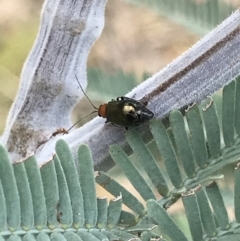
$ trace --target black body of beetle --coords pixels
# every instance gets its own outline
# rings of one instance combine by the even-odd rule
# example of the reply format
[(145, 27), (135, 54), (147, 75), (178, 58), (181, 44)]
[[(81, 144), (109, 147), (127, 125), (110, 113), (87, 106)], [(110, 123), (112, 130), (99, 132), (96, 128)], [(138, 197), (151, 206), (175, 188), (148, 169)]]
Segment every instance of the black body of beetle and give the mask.
[(105, 115), (101, 115), (101, 105), (99, 108), (99, 116), (106, 118), (106, 122), (110, 122), (114, 125), (125, 127), (127, 129), (135, 127), (140, 125), (148, 121), (153, 118), (154, 114), (152, 111), (151, 111), (145, 106), (138, 101), (135, 100), (127, 97), (119, 97), (115, 100), (113, 100), (105, 104)]
[(63, 128), (60, 128), (52, 134), (52, 137), (56, 136), (56, 135), (61, 133), (66, 134), (78, 123), (84, 119), (92, 114), (97, 112), (99, 116), (106, 119), (106, 123), (110, 122), (111, 123), (116, 126), (124, 127), (127, 130), (143, 124), (148, 121), (154, 117), (154, 113), (151, 111), (144, 105), (138, 101), (131, 98), (125, 97), (118, 97), (115, 101), (114, 99), (107, 103), (100, 105), (98, 109), (91, 101), (84, 91), (76, 75), (75, 76), (77, 81), (84, 95), (85, 95), (89, 102), (95, 110), (83, 118), (79, 120), (67, 130)]

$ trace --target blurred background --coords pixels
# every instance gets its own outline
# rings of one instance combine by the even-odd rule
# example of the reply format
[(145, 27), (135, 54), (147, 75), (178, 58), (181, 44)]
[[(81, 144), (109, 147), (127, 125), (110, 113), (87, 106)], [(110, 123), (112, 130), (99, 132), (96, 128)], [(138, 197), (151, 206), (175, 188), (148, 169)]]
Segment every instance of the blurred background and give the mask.
[[(226, 18), (240, 5), (240, 0), (127, 0), (109, 0), (106, 9), (105, 27), (102, 34), (93, 47), (88, 60), (88, 86), (87, 93), (92, 101), (97, 105), (127, 93), (136, 85), (161, 69), (185, 51)], [(3, 131), (7, 115), (17, 91), (22, 67), (27, 56), (32, 46), (38, 31), (41, 8), (44, 0), (0, 0), (0, 6), (1, 10), (0, 19), (0, 134)], [(73, 117), (74, 121), (83, 117), (92, 111), (92, 107), (85, 99), (75, 109)], [(112, 170), (112, 175), (118, 176), (119, 169)], [(185, 225), (180, 215), (180, 225)], [(154, 156), (159, 156), (157, 149)], [(153, 150), (157, 148), (152, 145)], [(173, 209), (179, 207), (175, 205)]]

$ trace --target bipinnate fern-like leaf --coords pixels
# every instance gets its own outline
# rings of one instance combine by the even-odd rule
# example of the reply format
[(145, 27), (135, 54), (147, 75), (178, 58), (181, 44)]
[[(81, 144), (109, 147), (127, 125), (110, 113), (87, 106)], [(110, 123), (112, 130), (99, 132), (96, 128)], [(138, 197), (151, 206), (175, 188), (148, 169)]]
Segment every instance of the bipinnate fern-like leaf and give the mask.
[[(218, 114), (216, 103), (216, 96), (209, 97), (199, 105), (194, 104), (181, 112), (177, 110), (171, 112), (169, 118), (169, 125), (165, 125), (158, 120), (153, 120), (150, 124), (151, 131), (162, 158), (166, 171), (160, 170), (153, 156), (135, 129), (130, 131), (126, 134), (127, 140), (134, 152), (134, 156), (137, 157), (138, 163), (131, 161), (121, 147), (114, 145), (110, 147), (110, 155), (129, 180), (136, 190), (147, 203), (147, 209), (143, 208), (137, 211), (136, 207), (141, 207), (141, 203), (134, 201), (134, 195), (108, 175), (102, 172), (96, 177), (96, 181), (115, 196), (119, 192), (124, 192), (122, 202), (139, 216), (137, 227), (143, 220), (148, 219), (148, 224), (156, 224), (165, 235), (174, 241), (187, 240), (185, 234), (179, 229), (166, 210), (180, 198), (182, 199), (191, 235), (193, 241), (208, 240), (239, 240), (240, 215), (239, 208), (240, 203), (239, 194), (240, 189), (239, 172), (240, 172), (238, 164), (235, 171), (235, 221), (231, 222), (220, 190), (216, 181), (224, 175), (218, 174), (224, 166), (238, 161), (240, 156), (239, 139), (239, 128), (240, 76), (223, 88), (222, 97), (220, 102), (222, 115)], [(156, 192), (162, 196), (158, 201)], [(144, 173), (138, 170), (144, 169)], [(149, 180), (145, 179), (147, 174)], [(173, 137), (168, 134), (172, 133)]]
[(93, 163), (90, 151), (88, 147), (84, 145), (79, 148), (79, 155), (78, 162), (75, 163), (69, 147), (63, 140), (59, 140), (56, 145), (56, 153), (51, 160), (39, 169), (35, 158), (31, 157), (26, 161), (12, 165), (7, 152), (4, 147), (0, 146), (0, 240), (23, 240), (27, 241), (42, 240), (61, 240), (65, 241), (70, 240), (88, 241), (111, 240), (140, 240), (137, 236), (126, 230), (120, 229), (119, 223), (122, 227), (137, 223), (134, 215), (122, 210), (122, 194), (119, 192), (117, 197), (108, 203), (106, 198), (97, 198), (94, 178)]
[[(135, 128), (127, 133), (126, 138), (140, 164), (133, 163), (119, 145), (110, 146), (110, 155), (121, 168), (126, 176), (147, 205), (142, 204), (130, 191), (104, 172), (97, 172), (95, 177), (93, 170), (93, 162), (89, 148), (85, 145), (80, 146), (78, 153), (78, 161), (75, 161), (68, 145), (63, 140), (59, 140), (56, 145), (56, 153), (53, 158), (39, 169), (35, 157), (31, 157), (25, 161), (11, 165), (7, 151), (0, 145), (0, 240), (81, 240), (85, 241), (110, 240), (164, 240), (161, 234), (169, 240), (188, 240), (185, 234), (177, 225), (167, 212), (167, 208), (174, 204), (178, 199), (182, 199), (191, 235), (193, 241), (208, 240), (238, 240), (240, 236), (239, 232), (240, 222), (240, 169), (238, 164), (235, 169), (235, 191), (234, 203), (236, 220), (231, 223), (220, 189), (215, 181), (223, 176), (215, 173), (229, 163), (236, 163), (240, 156), (239, 141), (239, 114), (240, 78), (238, 77), (223, 89), (221, 104), (222, 117), (218, 114), (215, 102), (215, 97), (209, 97), (200, 105), (190, 105), (185, 112), (176, 110), (171, 112), (166, 126), (160, 120), (153, 120), (150, 124), (151, 131), (162, 158), (166, 171), (161, 170), (153, 155), (140, 136)], [(108, 203), (106, 198), (97, 198), (94, 180), (116, 197)], [(133, 213), (122, 210), (122, 204), (126, 205)], [(141, 164), (143, 171), (138, 168)], [(156, 198), (161, 194), (161, 199)]]

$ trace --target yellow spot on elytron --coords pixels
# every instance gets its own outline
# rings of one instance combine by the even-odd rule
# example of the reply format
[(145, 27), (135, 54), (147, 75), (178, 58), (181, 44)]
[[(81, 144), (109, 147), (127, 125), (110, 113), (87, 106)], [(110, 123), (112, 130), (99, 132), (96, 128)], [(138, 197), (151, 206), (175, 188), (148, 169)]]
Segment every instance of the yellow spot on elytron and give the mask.
[(135, 111), (134, 107), (129, 105), (125, 105), (123, 108), (124, 113), (128, 113), (132, 111), (133, 113)]

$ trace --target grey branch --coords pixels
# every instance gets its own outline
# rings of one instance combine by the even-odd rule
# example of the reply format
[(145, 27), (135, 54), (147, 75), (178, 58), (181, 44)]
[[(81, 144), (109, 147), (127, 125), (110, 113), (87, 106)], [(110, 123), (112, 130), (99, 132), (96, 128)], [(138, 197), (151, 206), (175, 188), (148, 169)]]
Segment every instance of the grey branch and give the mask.
[[(59, 135), (51, 138), (51, 134), (59, 128), (67, 128), (71, 125), (70, 114), (73, 107), (79, 99), (79, 89), (73, 75), (77, 74), (84, 89), (86, 85), (86, 63), (89, 50), (95, 40), (102, 30), (104, 15), (105, 1), (101, 0), (91, 1), (76, 1), (63, 1), (63, 6), (50, 0), (45, 3), (42, 23), (36, 43), (25, 65), (22, 76), (20, 90), (10, 113), (7, 126), (1, 140), (7, 147), (11, 154), (13, 163), (34, 153), (40, 166), (51, 159), (54, 152), (54, 145), (59, 138), (63, 138), (70, 146), (74, 154), (80, 144), (87, 143), (91, 149), (96, 169), (107, 170), (114, 165), (108, 154), (109, 145), (116, 143), (123, 144), (125, 140), (124, 131), (109, 124), (105, 124), (103, 119), (97, 117), (82, 127), (73, 131), (67, 135)], [(238, 10), (185, 53), (162, 70), (134, 89), (127, 95), (146, 104), (148, 108), (154, 112), (157, 119), (165, 116), (173, 109), (178, 109), (195, 102), (199, 102), (228, 83), (239, 74), (240, 46), (240, 11)]]
[(87, 59), (90, 49), (95, 41), (101, 33), (104, 25), (104, 15), (106, 0), (46, 0), (42, 12), (41, 24), (37, 38), (33, 48), (24, 66), (21, 77), (20, 86), (17, 96), (8, 116), (6, 128), (1, 138), (1, 143), (6, 146), (11, 156), (12, 162), (17, 162), (34, 154), (42, 148), (43, 143), (47, 143), (51, 138), (52, 133), (59, 127), (71, 126), (71, 122), (70, 118), (73, 107), (79, 100), (81, 96), (78, 85), (75, 79), (75, 73), (81, 81), (83, 88), (86, 88), (87, 83), (86, 76), (86, 67)]
[[(172, 109), (179, 109), (195, 102), (198, 103), (205, 98), (218, 90), (228, 83), (240, 73), (240, 11), (238, 10), (190, 49), (162, 70), (131, 91), (127, 96), (139, 100), (147, 105), (147, 107), (155, 113), (155, 118), (164, 118)], [(124, 131), (115, 127), (110, 124), (104, 124), (103, 120), (98, 117), (63, 138), (70, 144), (75, 154), (78, 146), (83, 143), (88, 144), (91, 148), (96, 170), (108, 170), (114, 165), (108, 154), (109, 145), (116, 143), (123, 144), (125, 143)]]

